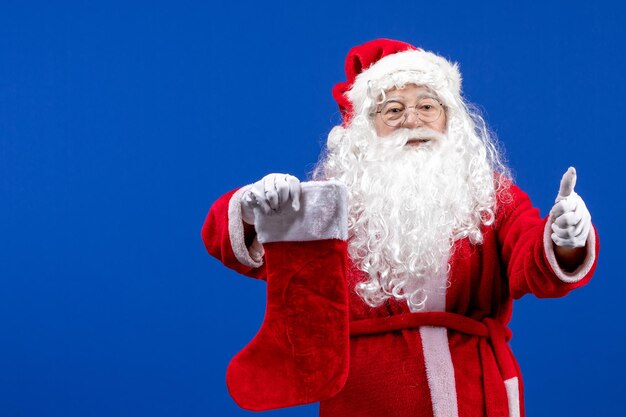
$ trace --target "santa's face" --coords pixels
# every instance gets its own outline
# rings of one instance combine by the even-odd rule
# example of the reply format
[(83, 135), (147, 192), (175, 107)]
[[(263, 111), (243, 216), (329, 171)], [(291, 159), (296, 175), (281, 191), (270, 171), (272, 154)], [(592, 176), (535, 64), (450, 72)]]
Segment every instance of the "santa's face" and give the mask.
[[(386, 91), (383, 103), (379, 104), (374, 115), (374, 126), (377, 136), (382, 137), (388, 136), (400, 129), (412, 129), (420, 127), (426, 127), (443, 134), (446, 130), (447, 118), (444, 108), (439, 108), (441, 114), (434, 120), (425, 122), (419, 115), (416, 106), (426, 100), (431, 100), (428, 104), (436, 106), (441, 106), (436, 97), (427, 87), (409, 84), (399, 89), (393, 89)], [(391, 124), (400, 124), (396, 127), (393, 127), (383, 121), (384, 114), (380, 111), (386, 107), (392, 107), (392, 111), (398, 111), (398, 109), (405, 109), (405, 114), (399, 122)], [(406, 143), (410, 145), (419, 145), (421, 142), (417, 140), (414, 141), (410, 140)]]
[(347, 185), (348, 194), (349, 255), (357, 267), (367, 274), (367, 278), (356, 285), (356, 290), (368, 305), (375, 307), (390, 298), (406, 301), (413, 312), (426, 308), (428, 282), (443, 282), (455, 241), (468, 237), (471, 243), (478, 244), (482, 241), (482, 226), (492, 224), (495, 204), (494, 172), (488, 156), (490, 151), (497, 154), (488, 136), (478, 137), (470, 115), (463, 107), (448, 111), (446, 107), (426, 121), (418, 118), (417, 104), (426, 97), (437, 99), (432, 89), (408, 83), (404, 88), (384, 90), (373, 111), (378, 112), (387, 101), (392, 99), (402, 103), (401, 109), (410, 112), (383, 121), (379, 113), (370, 113), (369, 108), (354, 118), (349, 126), (333, 128), (328, 139), (328, 153), (316, 175), (321, 179), (338, 179)]

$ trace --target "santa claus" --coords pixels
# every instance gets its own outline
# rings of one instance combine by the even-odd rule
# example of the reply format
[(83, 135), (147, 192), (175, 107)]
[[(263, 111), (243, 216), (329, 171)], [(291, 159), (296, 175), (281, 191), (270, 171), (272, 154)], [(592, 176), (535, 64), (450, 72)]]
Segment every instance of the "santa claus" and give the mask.
[(574, 189), (576, 174), (572, 167), (564, 174), (554, 207), (546, 218), (541, 218), (525, 193), (514, 184), (484, 121), (462, 97), (459, 67), (443, 58), (403, 42), (380, 39), (353, 48), (346, 59), (346, 79), (332, 90), (345, 120), (330, 132), (326, 149), (309, 183), (286, 174), (270, 174), (257, 182), (226, 194), (212, 206), (201, 233), (208, 251), (226, 265), (246, 275), (267, 280), (267, 308), (264, 323), (255, 339), (230, 363), (226, 378), (231, 395), (244, 409), (263, 410), (320, 401), (320, 416), (353, 416), (516, 417), (524, 415), (521, 373), (508, 344), (513, 300), (530, 292), (539, 297), (559, 297), (589, 282), (597, 263), (598, 239), (587, 208)]

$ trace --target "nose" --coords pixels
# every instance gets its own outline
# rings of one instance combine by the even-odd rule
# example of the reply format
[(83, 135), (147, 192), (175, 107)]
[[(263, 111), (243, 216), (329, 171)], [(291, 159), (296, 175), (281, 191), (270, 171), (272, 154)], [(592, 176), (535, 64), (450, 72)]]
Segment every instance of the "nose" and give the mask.
[(422, 126), (424, 122), (419, 118), (419, 113), (415, 107), (408, 107), (405, 111), (404, 120), (401, 126), (406, 127), (412, 128)]

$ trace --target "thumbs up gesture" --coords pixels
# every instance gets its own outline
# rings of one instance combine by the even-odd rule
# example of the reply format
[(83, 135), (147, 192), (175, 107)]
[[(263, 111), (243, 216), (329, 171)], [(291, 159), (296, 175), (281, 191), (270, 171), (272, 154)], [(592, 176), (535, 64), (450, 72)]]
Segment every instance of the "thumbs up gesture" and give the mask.
[(553, 241), (558, 247), (581, 248), (585, 246), (591, 226), (591, 216), (582, 198), (573, 190), (576, 183), (576, 168), (570, 167), (563, 176), (560, 184), (560, 188), (553, 207), (550, 212), (551, 226), (553, 233), (550, 235)]

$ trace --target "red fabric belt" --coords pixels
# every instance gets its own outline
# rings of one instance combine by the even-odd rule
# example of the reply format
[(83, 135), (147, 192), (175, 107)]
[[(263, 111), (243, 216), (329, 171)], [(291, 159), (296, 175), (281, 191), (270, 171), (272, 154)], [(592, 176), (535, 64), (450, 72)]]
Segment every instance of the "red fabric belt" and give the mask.
[(478, 346), (483, 376), (483, 388), (488, 416), (509, 416), (508, 398), (504, 381), (518, 375), (512, 354), (507, 343), (512, 337), (512, 332), (499, 321), (491, 318), (486, 318), (480, 321), (456, 313), (444, 312), (422, 312), (420, 313), (406, 313), (387, 317), (358, 320), (350, 322), (350, 336), (356, 336), (371, 335), (393, 331), (428, 326), (443, 327), (463, 333), (480, 337)]
[(419, 313), (405, 313), (387, 317), (358, 320), (350, 322), (350, 336), (374, 334), (424, 326), (429, 326), (444, 327), (467, 334), (485, 337), (490, 337), (488, 322), (494, 322), (502, 327), (506, 341), (511, 339), (512, 333), (499, 322), (493, 319), (485, 318), (482, 322), (459, 314), (448, 312), (423, 312)]

